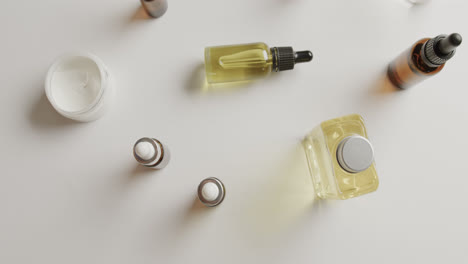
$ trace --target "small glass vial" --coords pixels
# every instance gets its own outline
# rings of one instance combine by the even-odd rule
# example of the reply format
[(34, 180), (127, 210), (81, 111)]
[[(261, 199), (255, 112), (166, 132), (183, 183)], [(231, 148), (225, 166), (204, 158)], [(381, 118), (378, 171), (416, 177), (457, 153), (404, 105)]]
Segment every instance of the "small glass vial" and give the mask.
[(147, 167), (155, 169), (161, 169), (165, 167), (168, 163), (170, 159), (170, 153), (168, 147), (164, 145), (157, 139), (144, 137), (138, 140), (135, 144), (133, 148), (133, 154), (138, 163)]
[(397, 87), (401, 89), (409, 88), (438, 73), (444, 68), (446, 62), (454, 56), (457, 48), (461, 43), (462, 39), (461, 35), (455, 33), (448, 36), (446, 35), (440, 35), (434, 38), (425, 38), (418, 41), (388, 65), (387, 75), (390, 81)]
[(362, 116), (353, 114), (323, 122), (315, 128), (305, 138), (303, 142), (315, 191), (318, 197), (326, 199), (346, 199), (369, 193), (374, 191), (378, 188), (379, 182), (374, 163), (374, 153), (372, 145), (368, 139), (366, 130)]
[(208, 83), (217, 83), (243, 81), (252, 80), (264, 77), (268, 75), (273, 71), (281, 71), (294, 69), (294, 65), (297, 63), (307, 62), (311, 61), (313, 57), (312, 52), (308, 51), (302, 51), (296, 52), (290, 47), (277, 47), (269, 48), (266, 43), (257, 43), (234, 45), (210, 47), (205, 48), (205, 62), (206, 78)]
[(165, 14), (167, 10), (168, 6), (167, 0), (140, 0), (143, 7), (148, 14), (149, 15), (154, 18), (158, 18)]
[(205, 206), (209, 207), (213, 207), (218, 205), (224, 200), (225, 194), (225, 188), (223, 183), (218, 179), (214, 177), (204, 179), (199, 185), (197, 193), (199, 199)]

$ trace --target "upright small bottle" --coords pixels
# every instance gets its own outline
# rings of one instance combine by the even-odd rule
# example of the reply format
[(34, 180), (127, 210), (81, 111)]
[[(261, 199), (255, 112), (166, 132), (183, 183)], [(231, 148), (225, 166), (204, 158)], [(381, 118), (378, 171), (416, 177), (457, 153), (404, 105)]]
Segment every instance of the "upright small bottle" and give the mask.
[(199, 184), (197, 194), (198, 192), (198, 197), (201, 202), (205, 205), (209, 207), (213, 207), (218, 205), (224, 200), (225, 194), (225, 187), (223, 183), (218, 179), (214, 177), (210, 177), (205, 179)]
[(268, 75), (273, 71), (281, 71), (294, 69), (296, 63), (308, 62), (312, 60), (313, 56), (312, 52), (308, 51), (302, 51), (296, 52), (290, 47), (276, 47), (270, 48), (264, 43), (245, 44), (224, 46), (209, 47), (205, 48), (205, 62), (206, 78), (208, 83), (214, 83), (231, 82), (251, 80), (261, 78)]
[(454, 33), (448, 36), (446, 35), (440, 35), (434, 38), (425, 38), (418, 41), (408, 50), (402, 53), (402, 54), (389, 64), (387, 74), (390, 81), (398, 88), (405, 89), (410, 87), (436, 74), (442, 70), (446, 62), (454, 56), (456, 49), (462, 42), (462, 38), (460, 34)]
[(160, 169), (164, 168), (168, 164), (170, 159), (170, 155), (169, 148), (164, 144), (157, 139), (153, 138), (144, 137), (139, 139), (134, 145), (133, 150), (133, 154), (137, 162), (144, 166), (155, 169)]
[(167, 10), (168, 6), (167, 0), (140, 0), (143, 7), (147, 13), (149, 15), (154, 18), (158, 18), (164, 15)]
[(314, 187), (317, 196), (321, 198), (334, 199), (346, 199), (369, 193), (375, 191), (378, 187), (379, 182), (374, 163), (374, 152), (371, 144), (367, 137), (367, 134), (363, 119), (360, 115), (354, 114), (323, 122), (315, 128), (305, 138), (303, 142)]

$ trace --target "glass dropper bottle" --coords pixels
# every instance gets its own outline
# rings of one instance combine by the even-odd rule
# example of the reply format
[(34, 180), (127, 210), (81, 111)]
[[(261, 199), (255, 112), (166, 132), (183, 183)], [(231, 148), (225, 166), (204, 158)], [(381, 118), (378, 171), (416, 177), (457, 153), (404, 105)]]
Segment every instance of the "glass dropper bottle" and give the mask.
[(273, 71), (277, 72), (294, 69), (296, 63), (310, 62), (313, 57), (312, 51), (301, 51), (295, 52), (292, 47), (274, 47), (270, 48), (266, 43), (255, 43), (223, 46), (209, 47), (205, 48), (205, 62), (206, 78), (208, 83), (218, 83), (244, 81), (258, 79), (267, 76)]
[(389, 64), (387, 74), (390, 81), (397, 87), (401, 89), (406, 89), (415, 85), (426, 79), (439, 73), (444, 67), (447, 61), (448, 61), (455, 55), (457, 47), (462, 43), (462, 37), (459, 33), (455, 33), (448, 35), (442, 35), (432, 38), (425, 38), (418, 41)]

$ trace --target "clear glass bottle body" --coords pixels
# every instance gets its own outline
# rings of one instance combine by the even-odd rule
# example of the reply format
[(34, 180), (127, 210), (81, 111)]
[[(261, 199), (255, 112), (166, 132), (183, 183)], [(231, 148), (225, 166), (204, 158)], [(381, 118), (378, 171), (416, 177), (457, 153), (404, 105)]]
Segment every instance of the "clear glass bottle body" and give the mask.
[(224, 46), (209, 47), (205, 48), (205, 62), (206, 78), (208, 83), (234, 82), (252, 80), (264, 77), (270, 74), (273, 63), (272, 54), (270, 48), (264, 43), (253, 43), (249, 44), (245, 44)]
[(321, 198), (332, 199), (347, 199), (369, 193), (375, 191), (378, 187), (379, 182), (375, 168), (375, 163), (363, 171), (355, 173), (348, 172), (341, 167), (336, 154), (339, 145), (342, 140), (348, 137), (356, 135), (367, 138), (367, 132), (362, 117), (356, 114), (354, 114), (323, 122), (315, 128), (305, 138), (303, 142), (314, 187), (317, 196)]

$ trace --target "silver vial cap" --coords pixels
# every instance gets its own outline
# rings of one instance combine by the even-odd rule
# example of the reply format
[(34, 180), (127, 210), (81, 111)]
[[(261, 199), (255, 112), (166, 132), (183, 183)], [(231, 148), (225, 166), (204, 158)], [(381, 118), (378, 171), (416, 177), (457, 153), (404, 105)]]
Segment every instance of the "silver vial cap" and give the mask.
[(140, 0), (143, 7), (150, 16), (154, 18), (158, 18), (162, 16), (167, 11), (168, 5), (167, 0)]
[[(212, 177), (211, 178), (207, 178), (202, 181), (199, 185), (198, 188), (198, 192), (197, 192), (199, 200), (206, 206), (211, 207), (219, 205), (224, 199), (225, 195), (225, 189), (224, 185), (219, 179)], [(213, 199), (208, 199), (208, 197), (205, 197), (207, 193), (204, 193), (204, 186), (208, 184), (216, 186), (217, 190), (217, 196), (212, 198)]]
[(147, 167), (150, 167), (156, 169), (161, 169), (165, 167), (168, 163), (170, 159), (170, 153), (168, 147), (162, 144), (159, 140), (152, 138), (145, 137), (138, 140), (134, 145), (133, 150), (133, 154), (137, 162)]
[(361, 172), (365, 170), (371, 166), (374, 160), (374, 151), (372, 146), (369, 140), (361, 136), (355, 135), (354, 136), (346, 137), (339, 143), (337, 151), (337, 156), (338, 162), (343, 169), (351, 173), (356, 173)]

